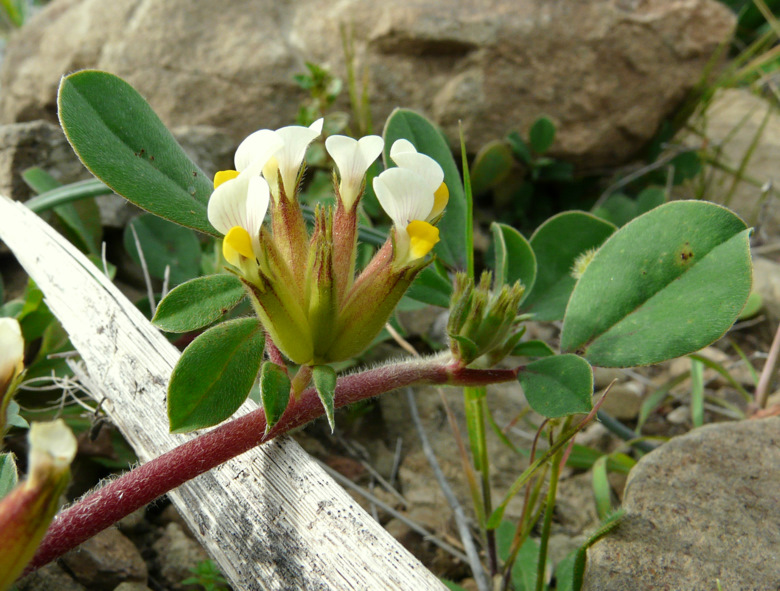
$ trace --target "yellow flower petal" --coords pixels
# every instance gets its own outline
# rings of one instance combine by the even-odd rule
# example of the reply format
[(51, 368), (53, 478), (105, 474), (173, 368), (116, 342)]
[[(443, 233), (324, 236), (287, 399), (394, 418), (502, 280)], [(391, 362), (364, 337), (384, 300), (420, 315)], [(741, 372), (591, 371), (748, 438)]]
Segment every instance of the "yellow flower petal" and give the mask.
[(235, 170), (225, 170), (223, 171), (218, 171), (214, 178), (214, 187), (215, 189), (220, 185), (229, 180), (236, 178), (239, 174), (239, 172)]
[(240, 255), (248, 259), (254, 259), (255, 255), (252, 248), (252, 240), (247, 230), (239, 226), (234, 226), (225, 237), (223, 241), (223, 254), (226, 260), (234, 266), (239, 267), (240, 259)]
[(429, 216), (429, 220), (436, 217), (443, 211), (447, 204), (449, 199), (449, 191), (447, 186), (443, 181), (434, 194), (434, 205)]
[(410, 257), (413, 261), (426, 255), (440, 240), (438, 228), (424, 221), (418, 220), (414, 220), (408, 224), (406, 229), (410, 239)]

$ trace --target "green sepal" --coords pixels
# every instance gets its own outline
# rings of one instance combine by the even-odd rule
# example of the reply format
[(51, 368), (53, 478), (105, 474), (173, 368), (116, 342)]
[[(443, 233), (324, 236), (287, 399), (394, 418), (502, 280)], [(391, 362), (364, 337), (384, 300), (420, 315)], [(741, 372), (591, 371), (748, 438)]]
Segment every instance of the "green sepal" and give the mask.
[(330, 365), (317, 365), (312, 368), (312, 376), (315, 387), (324, 409), (332, 432), (334, 431), (335, 427), (334, 409), (335, 391), (337, 380), (336, 372)]
[(262, 366), (260, 377), (260, 388), (262, 403), (266, 418), (265, 435), (273, 428), (282, 416), (289, 403), (291, 387), (290, 379), (285, 368), (267, 360)]
[(245, 401), (256, 379), (260, 366), (264, 349), (264, 334), (260, 324), (256, 318), (243, 318), (222, 323), (211, 328), (196, 338), (182, 354), (171, 376), (168, 389), (168, 414), (171, 433), (186, 432), (215, 425), (230, 417)]

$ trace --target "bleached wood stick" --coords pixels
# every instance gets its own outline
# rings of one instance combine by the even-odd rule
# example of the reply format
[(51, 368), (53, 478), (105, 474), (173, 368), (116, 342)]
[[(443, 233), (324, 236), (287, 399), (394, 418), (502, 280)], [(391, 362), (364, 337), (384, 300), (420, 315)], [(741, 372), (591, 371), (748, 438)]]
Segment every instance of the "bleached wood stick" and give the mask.
[[(169, 495), (195, 534), (237, 590), (358, 589), (441, 590), (445, 587), (345, 493), (292, 439), (284, 438), (260, 446), (173, 490)], [(50, 310), (57, 316), (84, 360), (91, 382), (101, 389), (94, 394), (108, 397), (103, 406), (143, 463), (193, 437), (169, 434), (165, 406), (166, 384), (179, 353), (105, 277), (103, 273), (28, 208), (0, 196), (0, 236), (43, 292)], [(246, 414), (257, 406), (249, 400), (238, 413)]]

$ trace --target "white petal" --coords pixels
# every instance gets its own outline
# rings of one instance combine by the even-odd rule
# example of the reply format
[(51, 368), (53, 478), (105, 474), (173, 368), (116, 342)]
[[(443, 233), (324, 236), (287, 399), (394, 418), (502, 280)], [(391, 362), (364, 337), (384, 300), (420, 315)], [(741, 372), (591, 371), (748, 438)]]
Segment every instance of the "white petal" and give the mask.
[[(9, 379), (23, 358), (24, 350), (24, 343), (19, 323), (16, 319), (10, 318), (0, 318), (0, 384)], [(2, 396), (2, 392), (0, 392), (0, 397)]]
[(392, 158), (397, 165), (401, 168), (408, 169), (419, 175), (426, 191), (435, 192), (444, 180), (444, 174), (440, 165), (433, 158), (420, 153), (407, 151), (405, 152), (397, 152)]
[(395, 141), (391, 147), (390, 154), (391, 158), (395, 161), (396, 155), (404, 153), (417, 153), (415, 146), (409, 141), (405, 139), (400, 139)]
[(282, 177), (286, 194), (291, 198), (295, 187), (295, 183), (308, 146), (314, 139), (320, 135), (322, 128), (322, 119), (319, 119), (309, 127), (295, 126), (289, 126), (281, 128), (276, 132), (283, 142), (282, 148), (275, 154)]
[(249, 186), (250, 175), (240, 174), (239, 176), (223, 183), (216, 188), (209, 199), (207, 213), (210, 223), (221, 233), (225, 236), (234, 226), (247, 227), (247, 194)]
[(269, 187), (265, 179), (258, 176), (254, 176), (249, 179), (246, 201), (246, 228), (251, 238), (254, 251), (259, 256), (260, 250), (259, 234), (270, 202)]
[(251, 174), (260, 174), (263, 167), (282, 145), (284, 141), (273, 130), (263, 129), (255, 132), (245, 138), (239, 146), (235, 154), (234, 159), (236, 170), (241, 172), (251, 168)]
[(339, 171), (340, 177), (340, 191), (345, 207), (350, 208), (355, 199), (367, 170), (382, 151), (384, 144), (383, 138), (376, 136), (367, 136), (357, 140), (344, 136), (336, 135), (326, 138), (326, 149), (333, 159)]
[(31, 475), (35, 473), (35, 467), (43, 467), (47, 472), (52, 466), (56, 471), (61, 471), (67, 468), (75, 456), (77, 449), (77, 441), (71, 430), (61, 418), (51, 422), (33, 422), (28, 434), (28, 439), (30, 446), (30, 457)]
[(426, 190), (420, 176), (409, 170), (402, 168), (392, 168), (385, 171), (374, 179), (373, 185), (378, 199), (384, 210), (393, 221), (396, 227), (405, 229), (411, 220), (425, 220), (432, 210), (434, 203), (433, 192)]

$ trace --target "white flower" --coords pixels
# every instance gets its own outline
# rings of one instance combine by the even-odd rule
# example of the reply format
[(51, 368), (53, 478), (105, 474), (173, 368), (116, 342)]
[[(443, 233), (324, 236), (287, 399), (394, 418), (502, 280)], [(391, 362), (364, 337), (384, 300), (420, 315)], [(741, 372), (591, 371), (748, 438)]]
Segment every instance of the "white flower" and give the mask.
[(223, 253), (227, 262), (239, 268), (242, 257), (253, 260), (260, 255), (259, 233), (270, 202), (268, 183), (257, 174), (251, 175), (242, 173), (223, 181), (219, 176), (215, 180), (216, 187), (209, 201), (207, 213), (211, 224), (224, 235), (223, 246)]
[(434, 219), (442, 212), (448, 201), (449, 193), (447, 187), (443, 184), (444, 174), (439, 164), (432, 158), (424, 154), (418, 153), (413, 144), (406, 139), (399, 139), (393, 143), (390, 153), (391, 158), (399, 167), (413, 171), (419, 175), (424, 186), (421, 190), (434, 192), (435, 201), (430, 214), (430, 219)]
[(0, 398), (1, 400), (5, 389), (11, 381), (23, 368), (24, 343), (19, 323), (16, 319), (10, 318), (0, 318)]
[(308, 147), (311, 142), (321, 134), (324, 119), (320, 118), (308, 127), (298, 126), (289, 126), (278, 129), (275, 133), (282, 140), (282, 145), (272, 158), (268, 160), (263, 169), (263, 175), (267, 181), (275, 198), (279, 197), (278, 177), (281, 176), (284, 192), (288, 199), (293, 199), (297, 186), (298, 175)]
[(238, 267), (242, 256), (247, 259), (255, 259), (260, 253), (259, 233), (269, 204), (269, 188), (267, 183), (260, 175), (265, 165), (283, 145), (283, 140), (273, 131), (265, 129), (254, 132), (239, 145), (234, 157), (236, 170), (219, 171), (215, 176), (214, 183), (215, 189), (209, 200), (207, 213), (210, 223), (224, 235), (223, 246), (223, 254), (229, 263)]
[(385, 142), (381, 137), (374, 135), (364, 137), (359, 140), (339, 135), (335, 135), (327, 138), (325, 142), (326, 149), (335, 162), (340, 176), (339, 193), (345, 209), (350, 210), (358, 196), (367, 170), (381, 153)]
[(28, 434), (28, 439), (30, 446), (30, 474), (32, 478), (38, 473), (52, 470), (58, 473), (65, 471), (70, 465), (77, 451), (77, 441), (71, 430), (61, 418), (50, 422), (33, 422)]
[(433, 191), (423, 177), (411, 170), (403, 168), (392, 168), (384, 172), (374, 179), (373, 184), (378, 200), (394, 224), (395, 238), (395, 260), (401, 266), (425, 256), (439, 240), (439, 230), (430, 223), (436, 216), (434, 210), (435, 200)]

